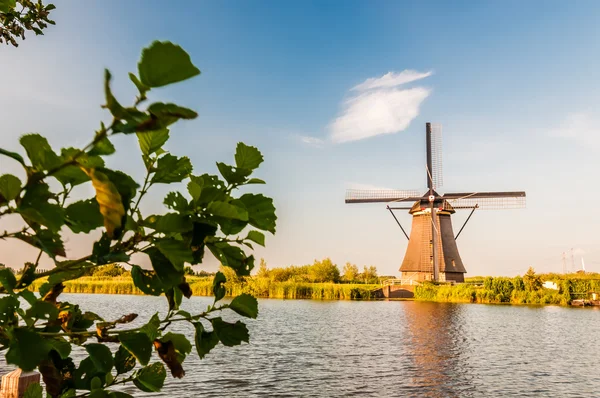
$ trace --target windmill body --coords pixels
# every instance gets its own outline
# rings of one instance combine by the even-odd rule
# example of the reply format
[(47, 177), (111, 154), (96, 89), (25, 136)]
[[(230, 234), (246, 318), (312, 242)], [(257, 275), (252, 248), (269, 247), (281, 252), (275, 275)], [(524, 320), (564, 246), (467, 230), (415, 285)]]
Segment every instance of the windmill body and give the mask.
[[(525, 191), (505, 192), (474, 192), (437, 194), (436, 189), (442, 185), (441, 156), (441, 126), (426, 123), (427, 181), (428, 191), (422, 195), (417, 191), (389, 190), (370, 191), (358, 190), (349, 190), (346, 195), (346, 203), (388, 203), (387, 207), (409, 241), (400, 269), (402, 273), (402, 279), (421, 282), (426, 280), (464, 282), (465, 267), (458, 250), (456, 240), (476, 209), (500, 209), (521, 208), (525, 206)], [(409, 238), (393, 211), (407, 209), (412, 216), (412, 226)], [(472, 210), (456, 236), (453, 229), (451, 217), (459, 209)], [(412, 206), (402, 206), (407, 202), (413, 202)]]

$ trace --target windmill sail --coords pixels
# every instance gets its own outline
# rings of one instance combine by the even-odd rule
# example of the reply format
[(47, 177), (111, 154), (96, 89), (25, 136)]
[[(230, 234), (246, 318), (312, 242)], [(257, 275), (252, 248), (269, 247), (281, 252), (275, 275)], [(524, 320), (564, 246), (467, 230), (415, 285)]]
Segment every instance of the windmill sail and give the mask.
[(431, 123), (431, 176), (433, 185), (432, 187), (434, 190), (443, 186), (442, 154), (442, 125), (438, 123)]
[(442, 196), (454, 209), (469, 208), (477, 208), (490, 210), (497, 209), (514, 209), (525, 208), (526, 202), (526, 194), (522, 191), (516, 191), (512, 192), (482, 192), (460, 193), (447, 193)]
[(348, 189), (346, 193), (345, 203), (373, 203), (415, 201), (421, 199), (421, 193), (416, 190), (364, 190)]

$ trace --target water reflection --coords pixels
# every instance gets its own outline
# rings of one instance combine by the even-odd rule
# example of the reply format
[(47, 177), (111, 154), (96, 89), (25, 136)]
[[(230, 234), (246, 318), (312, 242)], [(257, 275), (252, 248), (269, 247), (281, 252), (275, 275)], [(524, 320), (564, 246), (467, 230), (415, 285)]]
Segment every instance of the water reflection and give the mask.
[[(525, 307), (447, 304), (398, 301), (359, 302), (292, 300), (260, 300), (260, 318), (248, 322), (251, 338), (250, 344), (231, 348), (219, 346), (202, 361), (194, 353), (185, 360), (186, 376), (181, 380), (167, 379), (164, 391), (158, 394), (141, 393), (132, 386), (125, 391), (137, 397), (213, 397), (314, 396), (323, 397), (372, 396), (395, 397), (527, 397), (550, 396), (588, 397), (597, 396), (600, 389), (600, 373), (596, 369), (600, 348), (594, 341), (596, 331), (600, 329), (600, 311), (551, 307)], [(78, 302), (85, 308), (110, 319), (129, 312), (141, 314), (132, 327), (146, 320), (157, 310), (163, 312), (168, 309), (162, 297), (86, 295), (65, 295), (64, 299)], [(211, 299), (199, 297), (184, 302), (184, 309), (191, 312), (203, 311)], [(173, 331), (193, 336), (193, 329), (179, 322)], [(0, 372), (11, 370), (1, 356)], [(83, 350), (74, 350), (76, 361), (81, 359)]]
[(405, 302), (403, 306), (406, 336), (401, 343), (412, 365), (407, 371), (409, 377), (405, 380), (403, 388), (407, 393), (421, 394), (421, 396), (469, 396), (472, 391), (472, 377), (468, 369), (468, 362), (464, 356), (465, 345), (469, 342), (464, 337), (462, 327), (463, 319), (462, 310), (464, 306), (452, 304), (444, 304), (413, 302)]

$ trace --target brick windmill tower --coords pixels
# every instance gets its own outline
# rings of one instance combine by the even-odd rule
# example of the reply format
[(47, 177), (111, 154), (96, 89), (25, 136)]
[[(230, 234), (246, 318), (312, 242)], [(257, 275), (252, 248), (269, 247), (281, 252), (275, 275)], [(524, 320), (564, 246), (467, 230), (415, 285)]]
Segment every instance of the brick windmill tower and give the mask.
[[(385, 190), (347, 190), (345, 203), (388, 203), (387, 207), (409, 241), (404, 259), (401, 265), (402, 278), (417, 281), (448, 281), (463, 282), (466, 271), (458, 250), (456, 240), (476, 209), (512, 209), (525, 207), (526, 194), (522, 191), (506, 192), (474, 192), (437, 194), (436, 189), (442, 186), (441, 137), (441, 125), (426, 123), (427, 177), (428, 191), (421, 195), (419, 191)], [(455, 237), (450, 216), (460, 209), (470, 209), (471, 212)], [(408, 210), (413, 217), (410, 238), (393, 212), (401, 209)], [(406, 202), (415, 202), (410, 206), (397, 206)]]

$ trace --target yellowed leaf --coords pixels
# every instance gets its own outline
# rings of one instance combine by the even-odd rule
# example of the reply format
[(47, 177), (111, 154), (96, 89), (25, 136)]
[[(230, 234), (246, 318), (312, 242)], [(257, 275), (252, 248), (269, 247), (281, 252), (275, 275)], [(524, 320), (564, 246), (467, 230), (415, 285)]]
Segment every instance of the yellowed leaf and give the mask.
[(84, 168), (84, 170), (91, 180), (96, 192), (96, 199), (99, 205), (101, 213), (104, 219), (104, 224), (108, 236), (112, 238), (115, 230), (121, 227), (122, 219), (125, 214), (125, 212), (121, 196), (116, 187), (105, 174), (93, 168)]

